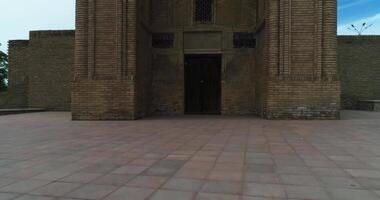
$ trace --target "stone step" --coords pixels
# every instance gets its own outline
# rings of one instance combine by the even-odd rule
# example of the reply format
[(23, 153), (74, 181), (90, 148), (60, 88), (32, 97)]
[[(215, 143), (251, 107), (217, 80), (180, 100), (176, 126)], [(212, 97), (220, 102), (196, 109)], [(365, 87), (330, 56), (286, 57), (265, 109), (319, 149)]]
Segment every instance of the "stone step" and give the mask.
[(0, 115), (4, 115), (17, 114), (29, 113), (36, 112), (45, 112), (46, 110), (47, 109), (39, 108), (24, 108), (22, 109), (0, 109)]

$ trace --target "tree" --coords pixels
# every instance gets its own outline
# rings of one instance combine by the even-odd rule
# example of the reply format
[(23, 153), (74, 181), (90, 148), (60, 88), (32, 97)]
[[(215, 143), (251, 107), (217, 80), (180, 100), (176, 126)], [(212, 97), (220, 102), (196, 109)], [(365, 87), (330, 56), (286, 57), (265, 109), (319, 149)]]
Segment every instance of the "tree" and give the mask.
[(6, 91), (8, 86), (8, 55), (5, 53), (1, 51), (0, 52), (0, 92)]

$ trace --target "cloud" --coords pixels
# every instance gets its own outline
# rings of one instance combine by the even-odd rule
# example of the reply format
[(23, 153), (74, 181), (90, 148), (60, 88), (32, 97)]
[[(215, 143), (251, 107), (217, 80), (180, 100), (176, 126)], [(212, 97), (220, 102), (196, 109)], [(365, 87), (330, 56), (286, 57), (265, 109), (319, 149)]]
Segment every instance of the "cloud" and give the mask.
[(365, 4), (366, 3), (374, 1), (372, 0), (356, 0), (358, 1), (353, 1), (349, 3), (344, 4), (338, 7), (338, 11), (339, 11), (350, 8), (356, 6), (357, 6), (361, 4)]

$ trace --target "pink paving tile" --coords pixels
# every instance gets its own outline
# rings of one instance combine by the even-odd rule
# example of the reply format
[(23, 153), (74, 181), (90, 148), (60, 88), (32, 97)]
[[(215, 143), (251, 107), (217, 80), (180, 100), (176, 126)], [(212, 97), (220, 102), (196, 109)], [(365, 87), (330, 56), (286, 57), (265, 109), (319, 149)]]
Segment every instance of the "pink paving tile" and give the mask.
[[(70, 122), (68, 113), (41, 113), (13, 116), (1, 116), (0, 137), (0, 193), (36, 193), (22, 198), (49, 198), (53, 196), (40, 195), (62, 188), (56, 195), (60, 195), (78, 184), (88, 184), (68, 192), (66, 199), (96, 199), (113, 198), (120, 200), (128, 196), (143, 199), (152, 197), (156, 199), (233, 199), (239, 196), (241, 200), (248, 200), (323, 199), (327, 189), (331, 198), (335, 200), (379, 199), (377, 191), (380, 191), (380, 151), (377, 144), (380, 140), (380, 113), (373, 113), (344, 111), (342, 121), (269, 121), (250, 117), (216, 116), (192, 117), (155, 117), (134, 121), (98, 122)], [(61, 187), (53, 185), (58, 181), (66, 183)]]

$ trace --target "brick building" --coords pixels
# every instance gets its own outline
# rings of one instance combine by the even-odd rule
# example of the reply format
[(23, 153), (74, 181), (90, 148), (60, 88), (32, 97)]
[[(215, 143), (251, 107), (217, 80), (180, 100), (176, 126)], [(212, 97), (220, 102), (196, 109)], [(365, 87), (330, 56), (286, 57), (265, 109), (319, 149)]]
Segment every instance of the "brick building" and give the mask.
[(255, 114), (268, 119), (290, 118), (295, 119), (339, 119), (340, 93), (340, 84), (337, 73), (336, 48), (336, 0), (183, 0), (77, 0), (77, 11), (74, 66), (72, 70), (71, 107), (73, 119), (109, 120), (114, 119), (136, 119), (154, 114), (170, 115), (187, 114)]

